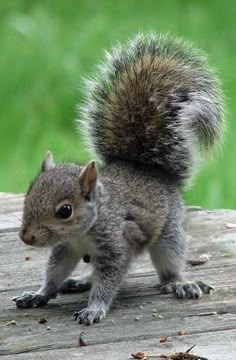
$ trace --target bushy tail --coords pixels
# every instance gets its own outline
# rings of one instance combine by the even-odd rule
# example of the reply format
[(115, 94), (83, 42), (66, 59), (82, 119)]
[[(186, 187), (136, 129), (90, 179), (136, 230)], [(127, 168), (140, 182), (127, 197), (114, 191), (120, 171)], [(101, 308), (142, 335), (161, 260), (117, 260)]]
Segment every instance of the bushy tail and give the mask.
[(211, 148), (220, 140), (223, 130), (222, 94), (219, 83), (212, 71), (208, 68), (206, 60), (202, 53), (183, 41), (166, 35), (162, 36), (151, 33), (146, 35), (140, 34), (123, 45), (116, 46), (110, 53), (106, 53), (106, 61), (100, 65), (94, 78), (86, 81), (87, 90), (85, 103), (81, 109), (80, 122), (85, 134), (85, 138), (90, 143), (90, 147), (104, 163), (119, 160), (137, 162), (147, 166), (158, 167), (180, 184), (190, 177), (197, 160), (203, 151)]

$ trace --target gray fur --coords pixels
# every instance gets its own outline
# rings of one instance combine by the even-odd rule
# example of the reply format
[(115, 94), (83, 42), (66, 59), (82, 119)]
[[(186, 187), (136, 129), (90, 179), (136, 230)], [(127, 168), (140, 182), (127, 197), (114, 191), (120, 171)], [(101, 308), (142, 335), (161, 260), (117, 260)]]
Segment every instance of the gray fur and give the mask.
[[(90, 162), (85, 168), (75, 164), (54, 165), (51, 153), (47, 153), (42, 165), (41, 172), (31, 184), (25, 199), (22, 228), (20, 236), (25, 243), (37, 246), (51, 246), (52, 250), (48, 263), (44, 284), (37, 293), (26, 293), (13, 299), (18, 307), (38, 306), (46, 303), (60, 291), (67, 292), (91, 289), (87, 308), (74, 312), (74, 318), (80, 323), (91, 324), (105, 317), (128, 271), (130, 261), (145, 250), (150, 252), (151, 258), (160, 278), (162, 292), (173, 292), (177, 297), (198, 298), (204, 293), (209, 293), (212, 288), (201, 282), (185, 282), (183, 276), (186, 247), (183, 226), (184, 211), (180, 193), (180, 186), (191, 174), (195, 164), (196, 152), (200, 153), (201, 148), (209, 148), (220, 138), (222, 130), (220, 91), (218, 85), (210, 70), (205, 69), (205, 61), (195, 49), (179, 40), (152, 34), (147, 36), (139, 35), (135, 40), (114, 49), (111, 55), (107, 55), (107, 63), (102, 70), (102, 79), (92, 83), (93, 88), (88, 96), (88, 102), (84, 109), (84, 119), (87, 133), (94, 149), (104, 162), (98, 173), (94, 163)], [(75, 266), (88, 253), (94, 269), (90, 278), (83, 282), (67, 278)], [(57, 216), (62, 203), (72, 210), (66, 219)], [(167, 66), (169, 73), (163, 70)]]
[(152, 33), (146, 35), (140, 34), (122, 45), (116, 45), (106, 56), (105, 62), (101, 64), (93, 77), (85, 81), (86, 97), (83, 106), (79, 108), (79, 125), (83, 132), (91, 150), (105, 163), (116, 159), (129, 160), (162, 168), (168, 176), (175, 177), (182, 185), (192, 174), (204, 149), (208, 150), (221, 139), (223, 132), (223, 124), (222, 93), (219, 81), (207, 64), (206, 57), (202, 52), (180, 39), (173, 38), (168, 35), (157, 35)]
[(86, 276), (83, 278), (79, 279), (69, 278), (64, 281), (62, 287), (60, 288), (60, 292), (63, 293), (70, 293), (81, 292), (85, 291), (90, 290), (92, 285), (92, 281), (91, 276)]

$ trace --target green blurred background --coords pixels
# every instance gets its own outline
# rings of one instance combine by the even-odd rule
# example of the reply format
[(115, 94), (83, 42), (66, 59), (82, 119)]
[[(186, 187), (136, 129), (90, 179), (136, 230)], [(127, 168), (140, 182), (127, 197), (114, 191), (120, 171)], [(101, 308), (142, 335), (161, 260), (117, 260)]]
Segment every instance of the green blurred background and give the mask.
[(140, 30), (154, 30), (158, 32), (168, 32), (182, 36), (195, 43), (209, 54), (209, 62), (218, 72), (223, 81), (226, 97), (228, 128), (223, 149), (216, 158), (205, 166), (193, 185), (184, 195), (189, 204), (196, 204), (209, 208), (236, 208), (236, 194), (235, 187), (236, 171), (235, 150), (236, 124), (233, 120), (236, 109), (236, 74), (235, 70), (236, 36), (235, 16), (236, 3), (232, 1), (155, 0), (96, 1), (94, 0), (74, 1), (67, 0), (35, 1), (12, 0), (0, 2), (0, 143), (0, 191), (24, 192), (32, 178), (38, 170), (43, 156), (47, 149), (52, 150), (57, 161), (64, 159), (78, 160), (83, 164), (89, 157), (75, 129), (75, 104), (81, 100), (81, 77), (93, 71), (95, 63), (102, 58), (104, 48), (109, 49), (115, 41), (125, 39)]

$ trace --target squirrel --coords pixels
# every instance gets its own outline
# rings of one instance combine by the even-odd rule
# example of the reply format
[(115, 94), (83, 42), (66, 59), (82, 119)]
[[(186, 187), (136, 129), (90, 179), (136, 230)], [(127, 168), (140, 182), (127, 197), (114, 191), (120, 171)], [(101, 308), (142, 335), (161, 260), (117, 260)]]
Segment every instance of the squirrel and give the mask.
[[(220, 82), (208, 65), (205, 55), (199, 50), (179, 38), (152, 33), (144, 34), (140, 33), (122, 45), (118, 44), (108, 53), (104, 62), (98, 67), (94, 76), (85, 80), (86, 90), (83, 103), (80, 107), (78, 123), (91, 150), (99, 161), (99, 168), (93, 160), (84, 167), (74, 163), (55, 164), (51, 153), (47, 152), (38, 175), (31, 184), (25, 197), (20, 237), (25, 244), (38, 247), (47, 246), (52, 248), (47, 266), (45, 280), (38, 292), (25, 292), (20, 296), (13, 298), (18, 308), (46, 305), (59, 291), (66, 292), (90, 290), (87, 308), (76, 311), (73, 315), (76, 321), (89, 325), (99, 321), (106, 316), (128, 271), (131, 261), (144, 250), (148, 251), (159, 276), (162, 293), (173, 293), (180, 298), (198, 299), (205, 293), (209, 293), (214, 288), (200, 281), (187, 281), (182, 277), (185, 264), (186, 244), (183, 225), (184, 217), (184, 207), (180, 192), (193, 175), (201, 158), (221, 142), (224, 127), (223, 100)], [(81, 280), (67, 278), (80, 260), (87, 256), (93, 266), (92, 275)]]

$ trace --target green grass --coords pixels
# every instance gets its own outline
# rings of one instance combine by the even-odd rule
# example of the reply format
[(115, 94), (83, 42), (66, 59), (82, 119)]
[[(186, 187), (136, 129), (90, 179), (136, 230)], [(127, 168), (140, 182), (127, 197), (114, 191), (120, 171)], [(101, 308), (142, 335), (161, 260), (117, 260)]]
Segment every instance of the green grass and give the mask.
[(0, 61), (0, 114), (1, 118), (0, 129), (0, 191), (25, 191), (31, 179), (37, 172), (44, 154), (48, 148), (54, 152), (56, 160), (69, 159), (85, 162), (89, 157), (75, 130), (75, 104), (81, 100), (80, 86), (81, 77), (88, 74), (92, 71), (97, 60), (101, 59), (104, 48), (108, 48), (118, 40), (123, 40), (140, 30), (154, 30), (158, 32), (168, 32), (185, 37), (195, 43), (209, 54), (210, 64), (217, 69), (223, 81), (227, 100), (228, 133), (225, 145), (219, 156), (213, 161), (208, 163), (185, 196), (188, 203), (197, 204), (210, 208), (220, 207), (235, 208), (236, 204), (235, 177), (236, 179), (235, 152), (236, 122), (232, 122), (236, 109), (236, 83), (235, 60), (236, 51), (235, 42), (235, 19), (236, 3), (232, 1), (156, 0), (97, 1), (92, 0), (76, 1), (65, 0), (35, 1), (12, 0), (0, 3), (0, 42), (1, 46)]

